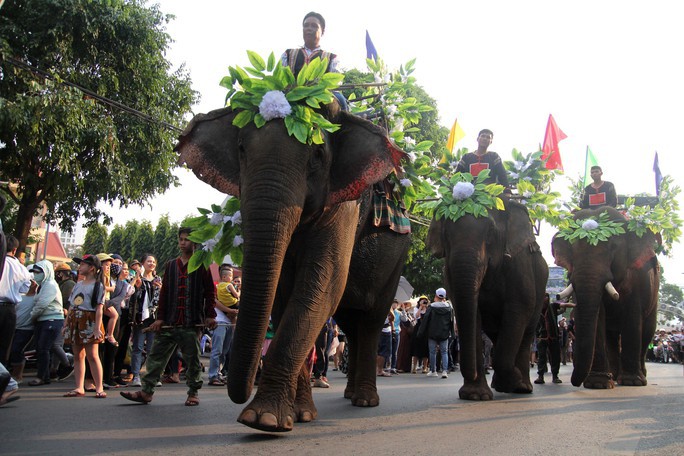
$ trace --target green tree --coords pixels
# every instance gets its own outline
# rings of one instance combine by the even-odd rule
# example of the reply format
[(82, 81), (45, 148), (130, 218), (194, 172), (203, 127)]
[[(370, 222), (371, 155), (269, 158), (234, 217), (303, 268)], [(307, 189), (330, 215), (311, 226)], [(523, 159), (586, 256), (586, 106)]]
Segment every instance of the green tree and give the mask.
[(125, 240), (125, 236), (124, 227), (118, 224), (113, 227), (113, 228), (107, 240), (106, 249), (108, 253), (116, 253), (121, 255), (121, 253), (124, 249)]
[[(0, 180), (15, 183), (3, 187), (18, 206), (14, 231), (23, 249), (29, 234), (32, 217), (43, 203), (47, 209), (46, 220), (60, 220), (60, 228), (68, 231), (81, 214), (92, 222), (102, 217), (106, 224), (110, 219), (97, 208), (98, 201), (127, 205), (143, 203), (178, 182), (172, 173), (176, 160), (173, 145), (177, 133), (167, 126), (183, 124), (183, 118), (198, 97), (191, 88), (189, 76), (184, 67), (174, 70), (165, 55), (172, 40), (165, 30), (171, 17), (163, 14), (157, 5), (147, 6), (144, 0), (24, 0), (5, 3), (0, 22), (0, 140), (4, 145), (0, 150)], [(133, 109), (120, 109), (120, 105), (97, 102), (96, 97), (104, 97)], [(89, 90), (88, 94), (62, 83), (64, 80)], [(146, 113), (138, 117), (133, 110)]]
[(169, 260), (176, 257), (178, 252), (177, 243), (177, 231), (170, 222), (168, 214), (164, 214), (159, 220), (154, 233), (154, 246), (153, 250), (157, 256), (157, 258), (159, 269)]
[(129, 262), (136, 258), (136, 253), (134, 249), (139, 227), (139, 222), (136, 220), (129, 220), (124, 227), (124, 242), (120, 252), (119, 253), (122, 257)]
[(406, 263), (404, 267), (403, 274), (411, 285), (414, 287), (414, 294), (418, 295), (425, 294), (429, 295), (434, 292), (437, 288), (444, 286), (443, 279), (443, 270), (444, 260), (435, 258), (430, 252), (426, 245), (428, 227), (423, 225), (412, 223), (411, 245), (409, 251)]
[(133, 249), (137, 257), (142, 260), (141, 256), (147, 253), (152, 253), (159, 261), (158, 255), (154, 250), (154, 231), (150, 221), (145, 220), (140, 222), (133, 245)]
[(105, 252), (105, 247), (107, 243), (107, 228), (103, 225), (99, 223), (93, 223), (87, 229), (82, 250), (84, 254), (95, 254)]

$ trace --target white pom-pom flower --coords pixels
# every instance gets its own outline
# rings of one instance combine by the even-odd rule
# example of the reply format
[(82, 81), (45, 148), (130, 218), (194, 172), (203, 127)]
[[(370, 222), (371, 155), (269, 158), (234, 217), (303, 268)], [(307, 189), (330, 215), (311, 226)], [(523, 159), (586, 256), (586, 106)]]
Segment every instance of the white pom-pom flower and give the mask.
[(406, 178), (402, 179), (400, 181), (401, 186), (406, 187), (411, 187), (412, 185), (412, 183), (410, 179)]
[(592, 230), (596, 229), (600, 226), (599, 225), (597, 221), (592, 219), (586, 219), (582, 224), (582, 228), (586, 230)]
[(213, 238), (206, 241), (202, 244), (203, 246), (203, 250), (207, 251), (211, 251), (214, 249), (218, 242), (215, 238)]
[(244, 241), (242, 236), (238, 235), (237, 234), (233, 240), (233, 247), (237, 247), (243, 244)]
[(463, 200), (471, 196), (474, 192), (474, 187), (472, 183), (464, 182), (458, 182), (453, 189), (453, 198), (457, 200)]
[(275, 118), (284, 118), (292, 112), (292, 109), (285, 95), (282, 91), (274, 91), (276, 90), (268, 92), (264, 95), (260, 104), (259, 105), (259, 112), (266, 121), (269, 121)]
[(222, 224), (224, 220), (224, 218), (223, 214), (214, 212), (211, 216), (209, 223), (214, 226), (217, 226)]

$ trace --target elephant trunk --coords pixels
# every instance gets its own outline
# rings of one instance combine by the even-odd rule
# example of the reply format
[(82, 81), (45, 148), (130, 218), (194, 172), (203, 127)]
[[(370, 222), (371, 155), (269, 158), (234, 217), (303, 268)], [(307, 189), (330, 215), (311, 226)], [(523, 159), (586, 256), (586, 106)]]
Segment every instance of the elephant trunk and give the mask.
[[(228, 395), (235, 403), (244, 403), (249, 399), (261, 356), (262, 345), (266, 334), (284, 259), (292, 234), (298, 223), (301, 216), (301, 208), (296, 205), (285, 205), (266, 197), (246, 198), (243, 190), (243, 201), (241, 209), (244, 238), (243, 250), (244, 258), (242, 268), (243, 284), (238, 318), (231, 353), (228, 371)], [(260, 195), (273, 195), (273, 190), (252, 188), (249, 194)]]
[(581, 386), (591, 370), (594, 359), (595, 345), (597, 341), (597, 330), (600, 310), (604, 288), (604, 284), (595, 280), (589, 280), (583, 281), (578, 278), (574, 284), (575, 294), (577, 301), (577, 306), (575, 310), (575, 339), (573, 351), (574, 365), (571, 381), (573, 386)]
[[(478, 374), (478, 362), (482, 357), (482, 337), (479, 329), (480, 325), (478, 306), (479, 292), (484, 274), (484, 266), (468, 267), (474, 265), (470, 264), (460, 268), (456, 268), (446, 271), (446, 277), (458, 278), (449, 284), (455, 310), (461, 348), (460, 355), (460, 364), (463, 377), (467, 380), (474, 381)], [(450, 258), (469, 258), (478, 257), (479, 255), (471, 251), (465, 257), (458, 253)]]

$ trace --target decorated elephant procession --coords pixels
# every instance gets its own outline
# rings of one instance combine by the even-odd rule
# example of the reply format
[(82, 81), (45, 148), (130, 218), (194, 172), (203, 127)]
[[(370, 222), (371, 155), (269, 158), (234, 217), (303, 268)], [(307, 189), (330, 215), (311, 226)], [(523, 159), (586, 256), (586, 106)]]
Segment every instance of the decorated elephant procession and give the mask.
[(238, 422), (263, 431), (290, 431), (295, 422), (309, 422), (317, 417), (305, 360), (322, 326), (332, 314), (349, 339), (349, 371), (344, 397), (360, 407), (379, 406), (375, 367), (378, 338), (405, 263), (410, 242), (410, 220), (430, 224), (427, 246), (435, 256), (445, 258), (444, 283), (455, 309), (460, 341), (460, 366), (464, 381), (458, 395), (464, 400), (492, 400), (483, 365), (481, 330), (495, 343), (491, 388), (501, 393), (531, 393), (529, 354), (544, 297), (549, 268), (535, 239), (542, 221), (557, 227), (552, 249), (557, 264), (566, 269), (570, 286), (564, 294), (574, 295), (577, 345), (571, 384), (591, 388), (612, 388), (615, 381), (623, 385), (646, 386), (645, 352), (655, 330), (659, 274), (656, 251), (667, 251), (680, 235), (675, 196), (679, 191), (666, 176), (658, 204), (651, 208), (635, 206), (630, 199), (620, 211), (610, 207), (577, 211), (577, 204), (561, 202), (560, 193), (549, 191), (557, 171), (545, 169), (541, 151), (525, 155), (513, 150), (514, 161), (506, 162), (507, 187), (496, 181), (493, 168), (461, 173), (458, 164), (467, 150), (440, 150), (441, 160), (436, 160), (432, 141), (415, 142), (413, 135), (422, 113), (431, 109), (411, 97), (413, 61), (391, 74), (380, 60), (367, 60), (379, 84), (366, 84), (364, 96), (349, 95), (350, 112), (344, 110), (335, 95), (344, 75), (328, 72), (329, 59), (315, 58), (295, 73), (272, 54), (266, 59), (248, 51), (251, 67), (231, 67), (221, 84), (228, 89), (225, 108), (196, 116), (187, 126), (176, 147), (181, 159), (200, 179), (232, 197), (191, 220), (192, 240), (203, 245), (190, 260), (190, 269), (222, 261), (227, 254), (242, 268), (243, 283), (240, 310), (228, 371), (228, 394), (236, 404), (249, 401), (270, 317), (276, 332), (265, 358), (256, 394), (238, 417)]

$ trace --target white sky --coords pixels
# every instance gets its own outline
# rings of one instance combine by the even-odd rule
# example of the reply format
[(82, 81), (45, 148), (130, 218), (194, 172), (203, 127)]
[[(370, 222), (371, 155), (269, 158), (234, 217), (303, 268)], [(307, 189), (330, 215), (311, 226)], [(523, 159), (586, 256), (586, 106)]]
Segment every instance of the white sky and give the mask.
[[(365, 30), (369, 32), (379, 54), (392, 69), (416, 57), (416, 80), (437, 102), (442, 124), (449, 128), (456, 116), (467, 135), (458, 145), (474, 149), (477, 131), (486, 127), (495, 132), (492, 148), (507, 160), (513, 147), (529, 154), (542, 142), (548, 115), (552, 114), (568, 138), (559, 144), (566, 174), (575, 177), (583, 172), (587, 144), (604, 169), (604, 179), (614, 183), (619, 194), (654, 193), (653, 156), (657, 149), (662, 173), (672, 175), (677, 185), (684, 185), (680, 131), (684, 123), (684, 67), (681, 63), (684, 27), (680, 26), (684, 5), (675, 0), (653, 2), (577, 0), (572, 2), (544, 1), (391, 1), (318, 1), (258, 2), (159, 0), (162, 11), (176, 16), (167, 29), (175, 41), (168, 57), (176, 66), (184, 62), (191, 73), (193, 86), (203, 97), (194, 110), (195, 114), (222, 107), (226, 91), (217, 85), (230, 65), (248, 66), (245, 50), (253, 50), (265, 57), (273, 50), (278, 57), (284, 49), (302, 44), (301, 20), (311, 9), (322, 14), (327, 21), (321, 47), (339, 54), (342, 67), (366, 70)], [(223, 195), (196, 179), (190, 172), (178, 170), (182, 185), (151, 201), (154, 209), (108, 210), (119, 225), (130, 219), (149, 219), (155, 225), (160, 215), (166, 213), (176, 222), (196, 208), (222, 202)], [(684, 249), (678, 244), (671, 259), (661, 259), (668, 282), (684, 285), (684, 262), (678, 260)], [(551, 264), (550, 244), (553, 228), (546, 226), (539, 239), (546, 260)], [(552, 188), (565, 193), (569, 182), (561, 177)]]

